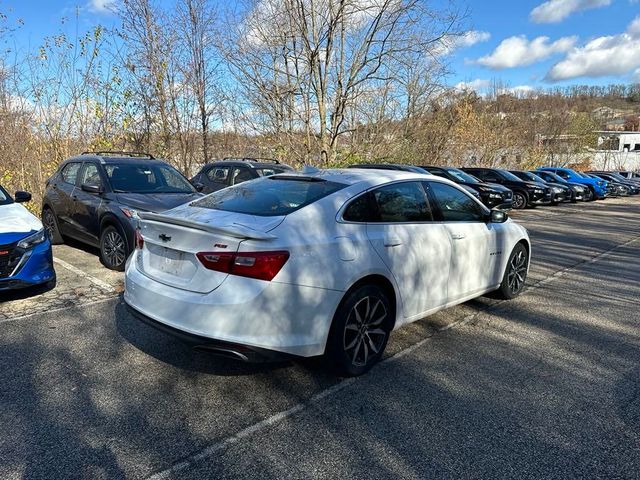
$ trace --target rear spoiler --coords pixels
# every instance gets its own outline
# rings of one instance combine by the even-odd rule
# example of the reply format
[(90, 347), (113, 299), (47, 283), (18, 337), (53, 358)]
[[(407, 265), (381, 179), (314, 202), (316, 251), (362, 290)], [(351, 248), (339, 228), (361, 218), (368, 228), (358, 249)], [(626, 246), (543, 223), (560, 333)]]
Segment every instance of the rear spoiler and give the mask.
[(191, 221), (187, 219), (181, 218), (149, 212), (138, 212), (140, 219), (176, 225), (217, 234), (221, 234), (242, 239), (265, 240), (271, 240), (278, 237), (265, 232), (261, 232), (241, 224), (221, 225), (215, 225)]

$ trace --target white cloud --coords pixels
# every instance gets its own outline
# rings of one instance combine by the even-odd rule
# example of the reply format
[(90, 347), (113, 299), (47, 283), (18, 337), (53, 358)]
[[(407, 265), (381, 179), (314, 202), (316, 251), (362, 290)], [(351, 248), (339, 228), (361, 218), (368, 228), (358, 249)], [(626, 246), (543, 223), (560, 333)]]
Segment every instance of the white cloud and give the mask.
[(617, 35), (599, 37), (592, 40), (582, 47), (576, 48), (569, 52), (565, 59), (553, 66), (547, 75), (547, 79), (553, 81), (565, 80), (580, 77), (597, 77), (629, 74), (640, 66), (640, 16), (637, 16), (629, 25), (625, 32)]
[(457, 90), (462, 91), (474, 91), (479, 92), (485, 90), (489, 88), (491, 84), (491, 80), (481, 79), (477, 79), (467, 82), (460, 82), (453, 87)]
[(578, 37), (563, 37), (552, 43), (547, 36), (540, 36), (530, 41), (524, 36), (514, 36), (506, 39), (501, 42), (492, 54), (479, 58), (477, 63), (493, 69), (500, 69), (527, 66), (547, 58), (555, 54), (569, 51), (576, 43)]
[(506, 93), (511, 94), (515, 96), (526, 96), (536, 91), (534, 87), (527, 85), (520, 85), (513, 87), (507, 87), (500, 90), (500, 93)]
[(89, 0), (88, 5), (89, 10), (93, 12), (102, 13), (113, 13), (119, 2), (119, 0)]
[(549, 0), (534, 8), (530, 13), (530, 19), (536, 23), (556, 23), (563, 20), (575, 12), (607, 6), (611, 4), (612, 0)]
[(491, 37), (490, 32), (472, 30), (460, 35), (445, 35), (440, 41), (440, 45), (436, 48), (435, 55), (446, 55), (451, 53), (456, 50), (472, 46), (478, 43), (487, 42)]

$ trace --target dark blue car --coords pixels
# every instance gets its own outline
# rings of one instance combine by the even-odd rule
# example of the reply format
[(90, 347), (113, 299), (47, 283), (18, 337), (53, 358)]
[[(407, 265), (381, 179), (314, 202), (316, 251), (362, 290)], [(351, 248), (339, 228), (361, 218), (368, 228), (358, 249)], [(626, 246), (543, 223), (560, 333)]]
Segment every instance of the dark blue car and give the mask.
[(101, 261), (108, 268), (120, 271), (124, 270), (126, 260), (135, 247), (135, 232), (140, 211), (157, 213), (194, 200), (202, 196), (181, 173), (169, 164), (150, 155), (131, 152), (90, 152), (64, 161), (54, 175), (47, 181), (42, 208), (43, 222), (53, 244), (62, 243), (65, 237), (99, 248)]
[(26, 192), (16, 192), (15, 201), (1, 185), (0, 188), (0, 291), (40, 285), (50, 288), (55, 287), (56, 277), (53, 265), (53, 260), (51, 244), (41, 221), (20, 204), (31, 200), (31, 195)]

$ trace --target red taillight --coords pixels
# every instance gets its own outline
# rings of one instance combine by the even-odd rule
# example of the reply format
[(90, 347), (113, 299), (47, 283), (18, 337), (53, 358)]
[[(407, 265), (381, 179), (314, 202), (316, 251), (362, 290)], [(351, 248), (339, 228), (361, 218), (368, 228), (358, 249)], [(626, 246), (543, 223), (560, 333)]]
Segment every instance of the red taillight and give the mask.
[(201, 252), (196, 255), (205, 268), (235, 275), (264, 280), (271, 281), (282, 268), (289, 258), (289, 252), (285, 251), (273, 251), (271, 252), (240, 252), (236, 253), (220, 252)]
[(139, 229), (135, 229), (135, 248), (140, 250), (143, 248), (144, 244), (144, 240), (142, 235), (141, 234)]

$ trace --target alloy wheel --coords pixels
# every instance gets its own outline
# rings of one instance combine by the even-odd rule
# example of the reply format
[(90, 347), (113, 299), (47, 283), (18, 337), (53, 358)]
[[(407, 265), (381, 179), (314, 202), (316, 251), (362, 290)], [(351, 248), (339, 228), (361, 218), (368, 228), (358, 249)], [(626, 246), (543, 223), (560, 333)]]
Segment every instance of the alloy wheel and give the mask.
[(357, 367), (366, 366), (384, 347), (387, 334), (384, 325), (388, 315), (387, 309), (381, 299), (374, 296), (366, 296), (359, 300), (351, 310), (345, 326), (343, 338), (343, 347), (345, 352), (353, 365)]
[(526, 204), (526, 199), (523, 194), (519, 193), (514, 193), (513, 202), (513, 208), (516, 209), (521, 209), (525, 208)]
[(527, 255), (525, 249), (520, 249), (512, 258), (509, 265), (509, 270), (507, 276), (508, 287), (512, 294), (517, 294), (522, 289), (525, 282), (527, 271)]
[(123, 264), (126, 259), (126, 251), (125, 242), (121, 235), (116, 230), (110, 230), (105, 235), (103, 246), (103, 254), (110, 266), (117, 267)]
[(46, 209), (44, 214), (43, 223), (48, 236), (50, 239), (54, 238), (56, 231), (55, 219), (52, 212), (48, 209)]

